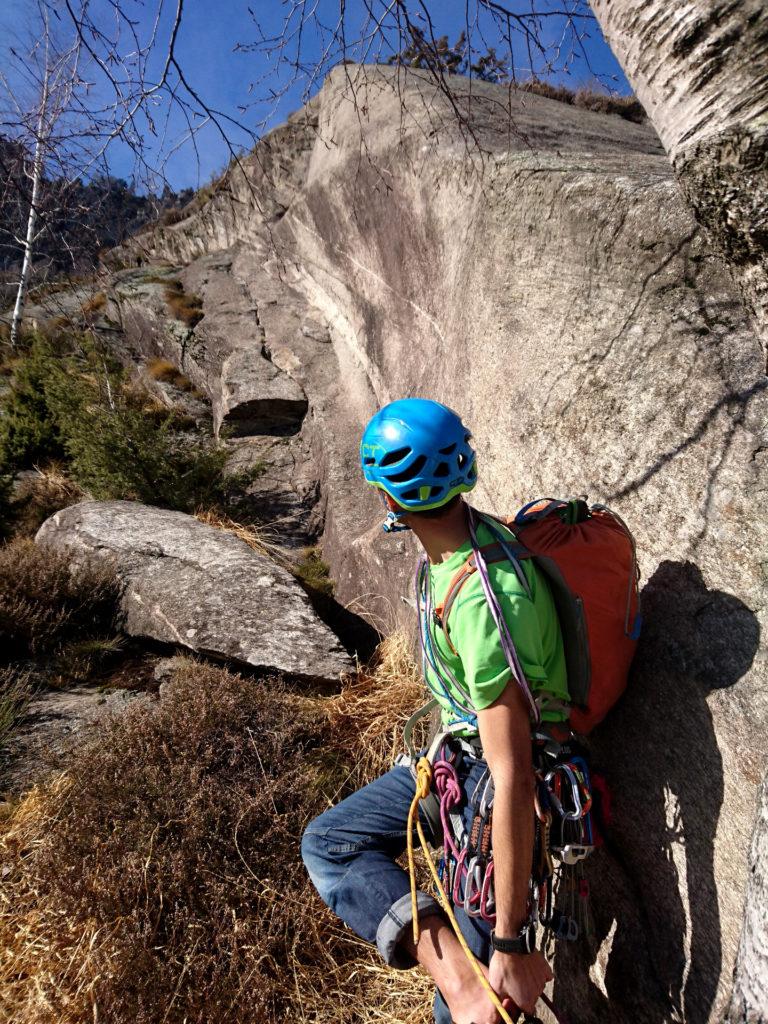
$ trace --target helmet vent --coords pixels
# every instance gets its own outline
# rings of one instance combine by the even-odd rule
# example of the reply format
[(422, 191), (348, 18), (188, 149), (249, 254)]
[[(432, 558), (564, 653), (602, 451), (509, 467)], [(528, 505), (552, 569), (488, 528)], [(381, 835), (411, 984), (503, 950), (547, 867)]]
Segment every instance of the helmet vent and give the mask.
[(381, 460), (380, 465), (381, 467), (385, 467), (401, 461), (411, 453), (412, 449), (408, 447), (403, 447), (387, 453)]
[(375, 458), (373, 457), (365, 457), (363, 460), (363, 465), (369, 466), (375, 464)]
[(459, 470), (463, 470), (466, 464), (467, 460), (465, 453), (460, 453), (457, 459), (457, 463)]
[(425, 455), (420, 455), (405, 469), (395, 474), (387, 475), (386, 479), (393, 483), (404, 483), (411, 480), (414, 480), (425, 466), (427, 459)]
[(439, 453), (443, 455), (449, 455), (453, 453), (457, 447), (455, 443), (443, 448), (439, 449)]
[(441, 462), (434, 471), (434, 476), (439, 478), (448, 476), (450, 472), (449, 465), (445, 462)]

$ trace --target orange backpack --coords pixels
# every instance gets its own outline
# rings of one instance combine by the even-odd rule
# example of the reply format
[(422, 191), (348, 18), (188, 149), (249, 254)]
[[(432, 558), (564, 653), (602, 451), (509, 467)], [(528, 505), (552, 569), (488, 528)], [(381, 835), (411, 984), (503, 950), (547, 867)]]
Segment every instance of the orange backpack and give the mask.
[[(483, 515), (482, 520), (495, 536), (495, 543), (481, 547), (486, 563), (532, 559), (549, 581), (563, 635), (569, 693), (571, 698), (570, 728), (583, 735), (596, 726), (605, 716), (625, 690), (641, 624), (638, 587), (639, 575), (634, 538), (622, 519), (603, 505), (588, 506), (585, 500), (538, 499), (523, 507), (514, 518), (499, 520)], [(448, 614), (463, 584), (477, 568), (473, 553), (450, 581), (443, 604), (435, 610), (448, 644), (453, 648), (448, 631)], [(513, 542), (497, 527), (501, 522), (516, 536)], [(518, 574), (522, 580), (526, 579), (517, 565)]]

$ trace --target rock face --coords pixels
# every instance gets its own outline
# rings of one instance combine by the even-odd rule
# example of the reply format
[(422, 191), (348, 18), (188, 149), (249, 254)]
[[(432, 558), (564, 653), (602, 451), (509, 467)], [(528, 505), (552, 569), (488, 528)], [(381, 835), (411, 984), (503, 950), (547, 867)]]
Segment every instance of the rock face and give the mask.
[(763, 781), (758, 800), (758, 814), (749, 859), (749, 879), (744, 927), (734, 980), (734, 988), (728, 1020), (732, 1024), (760, 1024), (766, 1020), (768, 1004), (768, 774)]
[(63, 690), (44, 690), (31, 700), (18, 727), (14, 728), (3, 751), (3, 787), (11, 794), (22, 793), (45, 778), (49, 770), (49, 761), (72, 744), (79, 734), (87, 734), (88, 727), (113, 714), (117, 714), (134, 701), (146, 699), (144, 695), (125, 690), (115, 690), (107, 694), (94, 687), (78, 686)]
[[(334, 71), (310, 106), (262, 142), (244, 168), (229, 175), (227, 189), (186, 220), (140, 239), (143, 257), (185, 263), (231, 254), (230, 271), (257, 307), (280, 312), (279, 294), (296, 313), (272, 348), (274, 364), (301, 385), (310, 409), (301, 427), (321, 489), (324, 551), (342, 598), (384, 627), (412, 622), (405, 602), (415, 549), (411, 540), (381, 536), (379, 499), (361, 488), (356, 449), (362, 426), (378, 404), (406, 395), (427, 395), (449, 403), (471, 424), (479, 454), (480, 483), (474, 501), (491, 512), (511, 511), (534, 496), (581, 494), (615, 507), (635, 529), (643, 572), (646, 625), (628, 696), (593, 738), (614, 792), (615, 824), (609, 847), (589, 867), (596, 927), (592, 940), (557, 953), (557, 1002), (574, 1020), (640, 1024), (719, 1022), (727, 1010), (741, 929), (756, 793), (768, 752), (766, 660), (758, 641), (767, 619), (768, 525), (764, 512), (768, 458), (766, 380), (761, 348), (737, 290), (686, 206), (651, 128), (477, 82), (459, 106), (468, 117), (463, 130), (444, 100), (420, 73), (348, 67)], [(301, 302), (314, 320), (329, 327), (334, 352), (302, 330)], [(261, 344), (250, 345), (252, 360), (264, 358)]]
[(201, 523), (187, 515), (126, 502), (84, 502), (58, 512), (39, 529), (36, 542), (68, 550), (75, 557), (113, 557), (125, 586), (122, 601), (126, 633), (185, 647), (200, 653), (309, 678), (337, 681), (340, 673), (351, 668), (351, 661), (330, 629), (318, 619), (305, 593), (288, 572), (234, 536)]

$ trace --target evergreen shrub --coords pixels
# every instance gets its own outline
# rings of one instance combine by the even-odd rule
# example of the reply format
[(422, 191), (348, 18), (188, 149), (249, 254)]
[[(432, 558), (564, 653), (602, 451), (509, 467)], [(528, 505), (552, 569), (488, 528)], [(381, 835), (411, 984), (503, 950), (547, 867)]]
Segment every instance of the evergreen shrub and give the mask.
[(65, 460), (68, 474), (97, 500), (130, 499), (190, 513), (200, 505), (225, 504), (244, 482), (241, 476), (224, 477), (223, 471), (229, 453), (209, 435), (188, 426), (177, 414), (155, 404), (150, 396), (127, 379), (125, 372), (93, 339), (69, 337), (65, 343), (36, 339), (17, 367), (12, 385), (0, 403), (0, 475), (53, 459)]
[(13, 365), (13, 382), (2, 398), (0, 412), (0, 472), (7, 472), (64, 456), (64, 451), (55, 416), (46, 399), (47, 381), (55, 358), (52, 343), (38, 337), (31, 341), (28, 349), (20, 355)]

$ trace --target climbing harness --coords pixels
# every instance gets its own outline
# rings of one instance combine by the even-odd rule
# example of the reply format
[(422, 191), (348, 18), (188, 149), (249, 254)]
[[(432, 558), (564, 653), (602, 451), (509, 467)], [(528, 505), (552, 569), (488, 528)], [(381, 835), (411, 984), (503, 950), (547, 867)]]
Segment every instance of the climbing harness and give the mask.
[[(463, 799), (458, 770), (468, 744), (444, 732), (438, 736), (428, 755), (419, 757), (415, 768), (416, 790), (409, 809), (407, 828), (407, 852), (411, 892), (411, 908), (414, 943), (420, 937), (414, 842), (415, 830), (442, 906), (466, 956), (505, 1024), (512, 1024), (512, 1018), (494, 992), (462, 934), (453, 908), (460, 905), (469, 917), (480, 917), (492, 926), (495, 922), (493, 891), (493, 860), (491, 844), (493, 796), (493, 782), (487, 767), (468, 798), (473, 811), (471, 830), (467, 833), (459, 810)], [(570, 760), (551, 760), (555, 741), (543, 734), (537, 734), (533, 745), (539, 756), (536, 772), (536, 838), (529, 898), (530, 920), (550, 930), (556, 938), (573, 941), (581, 932), (574, 904), (569, 915), (553, 908), (554, 859), (561, 859), (560, 872), (577, 865), (592, 851), (592, 828), (590, 817), (589, 775), (584, 758), (566, 747)], [(420, 804), (433, 795), (438, 798), (444, 852), (439, 867), (435, 865), (418, 812)], [(578, 881), (579, 899), (589, 896), (582, 877)], [(559, 1022), (565, 1024), (545, 995), (541, 997)], [(568, 884), (568, 895), (575, 894), (577, 889)], [(533, 1022), (537, 1018), (526, 1015), (525, 1020)]]
[[(535, 817), (533, 865), (529, 898), (532, 921), (551, 931), (555, 938), (573, 941), (582, 933), (586, 916), (584, 909), (567, 913), (553, 908), (557, 861), (562, 883), (571, 883), (572, 872), (595, 848), (589, 768), (583, 751), (575, 739), (561, 744), (544, 732), (535, 732), (533, 739), (535, 783), (534, 813)], [(462, 813), (463, 796), (459, 773), (465, 756), (481, 762), (482, 755), (477, 746), (442, 731), (424, 759), (431, 769), (430, 788), (420, 800), (437, 799), (438, 828), (432, 827), (433, 846), (444, 847), (437, 873), (453, 904), (461, 907), (469, 917), (495, 924), (492, 840), (494, 786), (487, 766), (468, 797), (472, 825), (467, 831)], [(588, 894), (579, 878), (579, 892), (585, 899)], [(426, 817), (434, 820), (434, 811)]]

